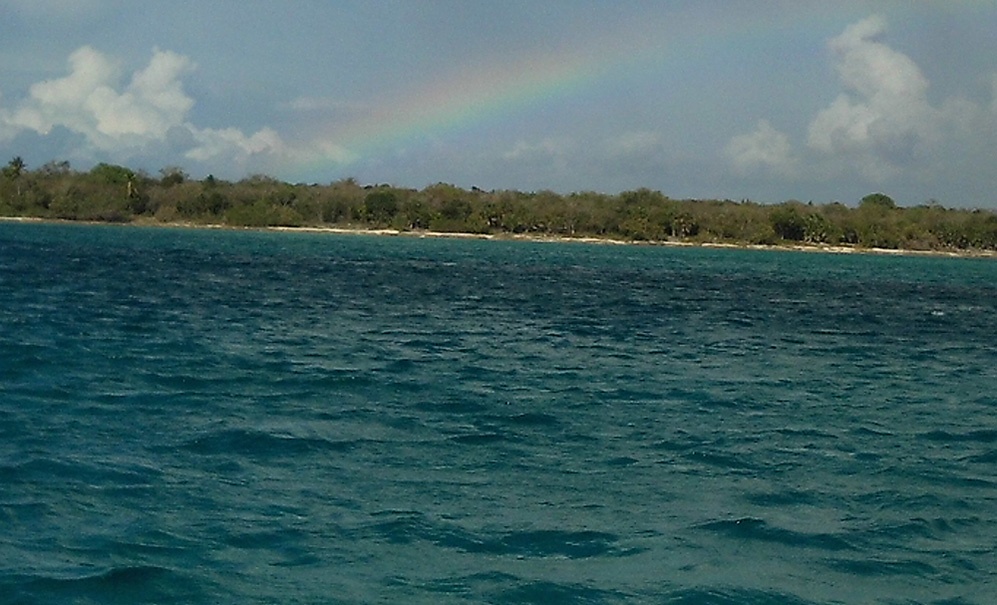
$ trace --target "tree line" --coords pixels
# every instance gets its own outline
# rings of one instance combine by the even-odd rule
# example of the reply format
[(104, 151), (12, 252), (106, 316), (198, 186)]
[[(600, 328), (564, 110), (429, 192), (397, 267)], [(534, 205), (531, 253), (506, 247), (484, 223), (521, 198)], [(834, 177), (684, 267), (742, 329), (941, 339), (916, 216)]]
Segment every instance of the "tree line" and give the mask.
[(439, 182), (419, 190), (385, 185), (362, 185), (352, 178), (325, 184), (290, 184), (261, 174), (233, 182), (212, 177), (196, 181), (178, 167), (166, 167), (156, 176), (103, 162), (84, 172), (73, 170), (67, 162), (50, 162), (31, 171), (18, 156), (4, 166), (0, 180), (0, 215), (88, 221), (217, 224), (239, 227), (335, 227), (571, 237), (590, 237), (636, 241), (668, 241), (773, 245), (801, 244), (920, 250), (997, 250), (997, 215), (992, 211), (945, 208), (935, 203), (904, 208), (883, 193), (868, 194), (853, 207), (838, 203), (816, 205), (793, 200), (777, 204), (762, 204), (749, 201), (672, 199), (658, 191), (643, 188), (614, 194), (587, 192), (561, 194), (550, 191), (524, 192), (512, 190), (485, 191), (473, 186), (470, 190)]

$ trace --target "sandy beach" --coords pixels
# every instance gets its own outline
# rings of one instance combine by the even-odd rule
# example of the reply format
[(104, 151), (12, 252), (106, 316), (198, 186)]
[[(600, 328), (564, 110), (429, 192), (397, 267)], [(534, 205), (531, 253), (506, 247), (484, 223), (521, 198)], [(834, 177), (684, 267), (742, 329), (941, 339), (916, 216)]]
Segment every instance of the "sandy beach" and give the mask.
[(962, 258), (997, 258), (997, 250), (930, 250), (871, 248), (844, 245), (791, 243), (770, 245), (724, 242), (665, 240), (626, 240), (585, 236), (574, 237), (543, 234), (526, 234), (504, 233), (490, 234), (420, 230), (406, 231), (386, 228), (370, 229), (355, 227), (313, 226), (285, 226), (251, 227), (235, 226), (213, 223), (177, 222), (164, 222), (145, 220), (122, 223), (113, 223), (94, 221), (78, 221), (30, 217), (0, 217), (1, 222), (16, 222), (129, 226), (168, 228), (210, 229), (295, 233), (320, 233), (365, 236), (384, 236), (424, 238), (475, 239), (481, 240), (620, 245), (688, 247), (727, 249), (785, 251), (837, 254), (869, 254), (903, 256), (932, 256)]

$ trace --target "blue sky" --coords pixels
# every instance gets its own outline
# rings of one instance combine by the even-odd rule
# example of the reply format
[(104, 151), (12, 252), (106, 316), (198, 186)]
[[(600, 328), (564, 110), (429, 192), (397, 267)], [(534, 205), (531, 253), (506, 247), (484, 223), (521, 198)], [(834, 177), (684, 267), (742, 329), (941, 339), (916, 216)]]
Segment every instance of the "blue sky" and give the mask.
[(948, 206), (997, 208), (997, 5), (991, 2), (894, 2), (550, 0), (459, 1), (181, 0), (0, 0), (0, 158), (21, 156), (31, 169), (51, 160), (67, 160), (80, 170), (99, 162), (119, 163), (154, 174), (176, 165), (198, 178), (211, 174), (231, 180), (261, 172), (284, 180), (325, 183), (342, 178), (420, 188), (443, 180), (466, 188), (613, 192), (647, 186), (674, 197), (855, 202), (868, 192), (884, 191), (906, 206), (934, 200)]

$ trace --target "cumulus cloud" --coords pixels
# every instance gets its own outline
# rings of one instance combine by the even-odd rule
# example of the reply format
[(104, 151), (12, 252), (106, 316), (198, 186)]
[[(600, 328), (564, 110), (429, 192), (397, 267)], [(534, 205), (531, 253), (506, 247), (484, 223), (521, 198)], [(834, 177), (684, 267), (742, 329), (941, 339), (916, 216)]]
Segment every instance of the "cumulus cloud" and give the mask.
[(777, 130), (766, 120), (759, 121), (754, 131), (732, 137), (723, 153), (738, 174), (763, 173), (786, 177), (808, 175), (821, 177), (837, 174), (855, 174), (870, 182), (882, 182), (902, 176), (924, 177), (928, 172), (939, 169), (946, 151), (984, 138), (997, 117), (997, 76), (994, 76), (994, 97), (992, 109), (965, 99), (953, 97), (933, 105), (929, 97), (930, 82), (913, 59), (885, 44), (886, 22), (878, 16), (872, 16), (851, 25), (827, 43), (842, 92), (809, 121), (804, 145), (795, 151), (789, 136)]
[(788, 136), (774, 128), (767, 120), (760, 120), (753, 132), (733, 137), (724, 150), (727, 157), (732, 163), (737, 171), (744, 174), (760, 169), (786, 176), (792, 175), (797, 167)]
[(836, 57), (836, 71), (845, 90), (825, 109), (814, 118), (808, 130), (808, 144), (812, 149), (827, 154), (850, 154), (871, 176), (892, 171), (898, 160), (915, 154), (920, 146), (938, 139), (943, 115), (929, 104), (927, 93), (930, 84), (917, 65), (908, 57), (877, 40), (885, 32), (885, 23), (880, 17), (871, 17), (850, 26), (829, 44)]
[(148, 140), (162, 137), (170, 126), (181, 122), (194, 103), (183, 92), (178, 77), (193, 67), (189, 60), (173, 53), (156, 51), (147, 69), (135, 73), (131, 83), (120, 94), (112, 86), (119, 77), (119, 68), (115, 63), (90, 47), (82, 47), (69, 57), (70, 74), (62, 78), (34, 84), (26, 101), (4, 121), (14, 128), (27, 129), (46, 135), (57, 125), (84, 134), (97, 149), (109, 150), (122, 145), (139, 145)]
[(36, 83), (30, 87), (27, 97), (10, 110), (0, 106), (0, 140), (9, 139), (26, 130), (46, 136), (59, 127), (82, 136), (91, 152), (105, 154), (124, 159), (144, 153), (158, 146), (182, 147), (178, 151), (187, 158), (197, 161), (222, 160), (239, 164), (259, 155), (279, 156), (287, 150), (276, 132), (266, 128), (248, 135), (235, 128), (212, 129), (196, 127), (187, 117), (195, 102), (183, 89), (182, 78), (197, 67), (189, 58), (170, 51), (155, 50), (147, 66), (133, 73), (123, 87), (121, 64), (86, 45), (71, 54), (68, 61), (68, 74), (61, 78)]

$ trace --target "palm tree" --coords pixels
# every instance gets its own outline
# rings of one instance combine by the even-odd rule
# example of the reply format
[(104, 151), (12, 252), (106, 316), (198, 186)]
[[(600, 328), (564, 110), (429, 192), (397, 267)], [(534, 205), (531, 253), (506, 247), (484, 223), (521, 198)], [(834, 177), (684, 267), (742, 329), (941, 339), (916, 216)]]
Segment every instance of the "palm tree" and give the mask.
[(17, 197), (20, 198), (21, 194), (19, 179), (26, 166), (23, 160), (20, 156), (15, 156), (3, 170), (3, 174), (12, 181), (16, 183)]

